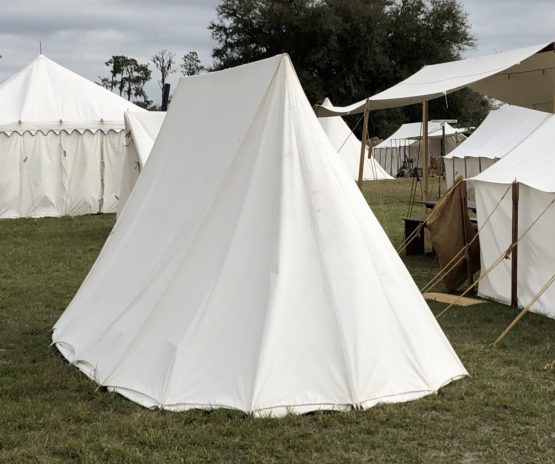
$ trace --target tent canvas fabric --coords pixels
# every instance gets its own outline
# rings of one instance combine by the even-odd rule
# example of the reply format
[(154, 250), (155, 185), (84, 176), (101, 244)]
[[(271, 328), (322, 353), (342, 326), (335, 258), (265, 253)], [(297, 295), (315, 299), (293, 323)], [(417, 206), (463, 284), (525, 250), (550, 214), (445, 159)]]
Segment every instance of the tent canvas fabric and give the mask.
[(181, 79), (147, 163), (97, 261), (68, 308), (54, 326), (53, 343), (70, 362), (95, 381), (144, 406), (172, 410), (229, 408), (264, 416), (327, 409), (366, 408), (382, 402), (408, 401), (434, 392), (445, 384), (467, 374), (413, 281), (316, 118), (287, 55), (278, 56), (226, 70)]
[[(353, 179), (358, 180), (361, 148), (361, 143), (341, 117), (337, 117), (319, 118), (320, 122), (332, 144), (338, 153)], [(372, 155), (369, 159), (367, 148), (365, 154), (363, 172), (363, 180), (380, 180), (393, 179), (376, 161)], [(331, 101), (327, 97), (323, 103), (323, 106), (331, 106)]]
[(127, 110), (145, 111), (115, 94), (66, 69), (41, 54), (29, 65), (0, 86), (0, 218), (6, 218), (75, 215), (103, 212), (115, 212), (124, 161), (123, 113)]
[[(519, 236), (532, 224), (543, 210), (549, 208), (518, 244), (518, 306), (525, 307), (555, 273), (555, 249), (553, 245), (553, 232), (555, 225), (555, 178), (551, 173), (555, 171), (555, 152), (553, 144), (553, 133), (555, 133), (555, 116), (549, 116), (525, 139), (491, 167), (469, 180), (475, 184), (478, 225), (484, 229), (480, 232), (481, 266), (483, 272), (511, 245), (512, 215), (512, 200), (510, 191), (505, 197), (487, 223), (483, 226), (486, 218), (499, 202), (507, 189), (515, 181), (520, 183), (518, 230)], [(480, 281), (478, 289), (479, 295), (509, 304), (511, 297), (511, 258), (504, 260)], [(555, 318), (555, 287), (551, 286), (529, 310)]]
[[(399, 107), (419, 103), (444, 96), (462, 88), (467, 87), (501, 101), (515, 105), (552, 113), (554, 106), (555, 65), (555, 43), (551, 42), (495, 54), (426, 66), (403, 81), (369, 98), (371, 110)], [(362, 113), (366, 104), (366, 99), (345, 107), (316, 107), (318, 116), (326, 116)]]
[(128, 111), (124, 114), (126, 143), (125, 146), (125, 161), (119, 194), (118, 211), (119, 216), (132, 190), (141, 171), (145, 166), (156, 138), (159, 132), (167, 112), (148, 111), (150, 112), (132, 112)]
[[(418, 122), (416, 123), (407, 123), (402, 125), (390, 136), (378, 144), (373, 149), (373, 155), (378, 162), (386, 172), (394, 177), (403, 166), (408, 166), (409, 160), (413, 159), (412, 166), (420, 168), (423, 166), (423, 149), (421, 145), (422, 131), (422, 123)], [(441, 156), (443, 132), (442, 124), (437, 122), (430, 122), (428, 128), (429, 145), (430, 155), (437, 158)], [(445, 153), (448, 153), (455, 148), (466, 139), (461, 130), (454, 128), (445, 122)]]
[[(473, 132), (469, 138), (444, 157), (447, 186), (453, 185), (453, 180), (460, 176), (464, 178), (470, 178), (476, 176), (502, 158), (538, 127), (550, 115), (545, 113), (516, 106), (504, 106), (489, 113), (480, 126)], [(469, 199), (474, 199), (474, 191), (472, 183), (469, 187)]]
[[(447, 192), (438, 204), (434, 208), (431, 214), (427, 217), (426, 226), (430, 233), (431, 242), (439, 263), (441, 271), (448, 270), (442, 277), (443, 284), (448, 292), (455, 292), (464, 281), (468, 279), (468, 274), (474, 275), (480, 268), (480, 253), (478, 241), (471, 242), (476, 234), (468, 215), (466, 186), (464, 182), (460, 182)], [(461, 253), (467, 244), (472, 242), (467, 253)], [(454, 264), (456, 258), (458, 264)]]

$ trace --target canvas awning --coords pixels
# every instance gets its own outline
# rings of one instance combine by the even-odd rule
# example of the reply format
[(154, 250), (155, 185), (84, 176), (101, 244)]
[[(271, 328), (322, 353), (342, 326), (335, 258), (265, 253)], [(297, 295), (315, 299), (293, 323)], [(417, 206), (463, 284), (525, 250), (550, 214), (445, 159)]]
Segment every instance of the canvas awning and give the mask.
[[(554, 104), (555, 68), (555, 43), (552, 42), (486, 56), (426, 66), (403, 81), (369, 98), (372, 110), (383, 109), (404, 106), (434, 99), (446, 95), (462, 88), (467, 87), (501, 101), (520, 106), (552, 113)], [(315, 111), (319, 117), (325, 116), (355, 114), (363, 112), (366, 99), (348, 106), (325, 108), (316, 104)]]

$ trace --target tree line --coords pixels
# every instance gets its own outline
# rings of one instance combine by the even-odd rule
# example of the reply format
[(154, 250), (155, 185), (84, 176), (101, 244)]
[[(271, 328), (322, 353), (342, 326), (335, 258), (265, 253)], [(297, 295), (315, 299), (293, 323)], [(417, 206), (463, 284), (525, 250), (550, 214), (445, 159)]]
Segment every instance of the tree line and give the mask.
[[(203, 66), (196, 52), (189, 52), (177, 63), (174, 54), (165, 49), (153, 56), (151, 61), (160, 73), (159, 83), (161, 90), (169, 75), (180, 69), (183, 75), (193, 75), (205, 70), (217, 70), (250, 62), (285, 52), (289, 54), (305, 91), (312, 104), (321, 102), (328, 96), (335, 105), (346, 105), (363, 99), (396, 84), (426, 65), (461, 59), (463, 52), (475, 46), (475, 39), (471, 33), (468, 17), (459, 0), (221, 0), (216, 12), (217, 16), (208, 26), (216, 45), (212, 51), (213, 63), (209, 69)], [(104, 64), (110, 68), (110, 77), (100, 77), (100, 84), (146, 108), (153, 107), (143, 88), (152, 75), (148, 64), (142, 64), (127, 56), (114, 56)], [(477, 126), (490, 110), (490, 100), (468, 89), (465, 89), (430, 102), (429, 111), (430, 119), (457, 119), (461, 126)], [(421, 121), (421, 105), (412, 105), (407, 107), (373, 112), (370, 121), (371, 134), (386, 138), (402, 123)], [(358, 117), (353, 115), (346, 120), (352, 127), (357, 125)]]
[[(142, 107), (148, 109), (157, 109), (149, 98), (145, 90), (145, 85), (151, 80), (152, 72), (148, 63), (139, 63), (136, 59), (121, 55), (113, 55), (105, 64), (109, 69), (109, 77), (99, 76), (98, 84), (111, 91), (115, 92)], [(198, 74), (205, 70), (196, 51), (190, 51), (181, 58), (181, 63), (175, 62), (175, 54), (164, 48), (152, 57), (151, 61), (160, 73), (161, 78), (158, 82), (162, 91), (169, 75), (177, 71), (176, 67), (180, 68), (182, 75), (187, 76)]]
[[(460, 59), (463, 52), (475, 46), (475, 39), (471, 33), (467, 14), (458, 0), (222, 0), (217, 8), (217, 18), (208, 26), (217, 44), (212, 53), (215, 69), (225, 68), (287, 52), (291, 58), (304, 89), (311, 103), (321, 103), (326, 96), (336, 105), (346, 105), (362, 100), (403, 80), (425, 65)], [(466, 89), (430, 102), (430, 119), (457, 119), (461, 125), (478, 125), (489, 110), (489, 100), (474, 92)], [(373, 112), (370, 121), (371, 135), (388, 136), (402, 123), (421, 121), (421, 104), (407, 107)], [(359, 118), (353, 115), (348, 122), (354, 127)]]

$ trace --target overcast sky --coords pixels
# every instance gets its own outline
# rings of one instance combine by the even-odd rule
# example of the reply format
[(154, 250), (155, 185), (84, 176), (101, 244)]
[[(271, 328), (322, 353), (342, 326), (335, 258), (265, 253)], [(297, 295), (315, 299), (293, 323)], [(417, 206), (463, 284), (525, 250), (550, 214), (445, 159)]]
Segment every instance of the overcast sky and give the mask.
[[(26, 65), (38, 55), (41, 40), (43, 53), (60, 64), (96, 82), (99, 75), (108, 76), (108, 69), (103, 63), (113, 55), (127, 55), (135, 58), (140, 62), (149, 62), (152, 56), (164, 47), (180, 57), (192, 49), (198, 52), (204, 65), (211, 64), (210, 52), (214, 45), (207, 27), (215, 17), (215, 10), (218, 0), (3, 0), (0, 20), (0, 82), (4, 81)], [(499, 52), (555, 40), (555, 0), (461, 0), (468, 13), (473, 35), (477, 38), (477, 48), (468, 52), (467, 57)], [(159, 102), (158, 73), (152, 64), (153, 80), (147, 87), (147, 93), (155, 102)], [(174, 87), (178, 76), (174, 74), (170, 81)]]

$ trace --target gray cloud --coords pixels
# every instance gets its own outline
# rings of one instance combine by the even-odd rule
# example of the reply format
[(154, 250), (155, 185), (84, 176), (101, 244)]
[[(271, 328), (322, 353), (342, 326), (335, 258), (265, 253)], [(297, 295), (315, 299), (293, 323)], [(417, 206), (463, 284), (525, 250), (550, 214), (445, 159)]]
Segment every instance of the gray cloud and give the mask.
[[(196, 50), (205, 65), (211, 64), (210, 53), (214, 43), (207, 28), (211, 20), (215, 19), (218, 0), (90, 0), (86, 2), (71, 0), (21, 0), (3, 3), (0, 22), (0, 83), (28, 64), (38, 53), (40, 40), (43, 44), (43, 52), (55, 61), (92, 80), (98, 80), (98, 75), (107, 76), (108, 70), (103, 63), (113, 55), (128, 55), (146, 63), (161, 49), (166, 48), (180, 57), (189, 51)], [(461, 0), (463, 7), (467, 10), (473, 33), (477, 39), (477, 48), (467, 52), (465, 56), (477, 56), (555, 40), (553, 29), (555, 22), (555, 1), (548, 0)], [(153, 81), (146, 87), (150, 98), (159, 102), (158, 72), (151, 63)], [(173, 88), (179, 76), (174, 73), (170, 78)]]
[(555, 22), (555, 2), (551, 0), (462, 0), (462, 5), (468, 13), (473, 35), (477, 38), (477, 48), (466, 53), (468, 57), (500, 52), (542, 43), (555, 41), (555, 30), (553, 26)]
[[(108, 69), (103, 63), (113, 55), (128, 55), (146, 64), (154, 54), (165, 48), (176, 54), (177, 59), (192, 50), (196, 50), (204, 64), (209, 65), (211, 61), (210, 52), (214, 45), (207, 27), (216, 16), (215, 11), (218, 0), (179, 1), (175, 0), (151, 1), (123, 1), (92, 0), (85, 3), (66, 0), (45, 3), (37, 0), (19, 1), (4, 6), (0, 21), (0, 54), (4, 56), (0, 61), (0, 83), (28, 64), (39, 53), (39, 41), (42, 41), (42, 52), (55, 61), (92, 80), (98, 80), (98, 75), (108, 75)], [(147, 92), (152, 99), (159, 102), (158, 72), (150, 62), (154, 79), (148, 84)], [(178, 74), (173, 74), (169, 79), (174, 87), (177, 81)]]

